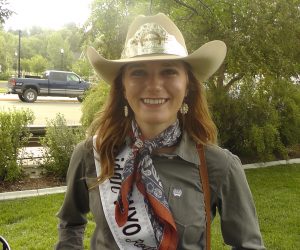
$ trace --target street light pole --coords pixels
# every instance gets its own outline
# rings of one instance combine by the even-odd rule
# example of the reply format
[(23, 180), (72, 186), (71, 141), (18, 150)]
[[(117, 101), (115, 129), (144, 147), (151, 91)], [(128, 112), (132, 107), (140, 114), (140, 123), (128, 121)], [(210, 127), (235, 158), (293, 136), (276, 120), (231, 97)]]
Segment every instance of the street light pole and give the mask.
[(19, 30), (19, 39), (18, 54), (18, 78), (22, 77), (21, 76), (21, 67), (20, 63), (21, 49), (21, 30)]
[(18, 53), (16, 50), (14, 54), (15, 55), (15, 59), (13, 65), (13, 69), (15, 69), (15, 74), (17, 77), (18, 73)]
[(64, 52), (64, 49), (63, 48), (60, 50), (61, 54), (61, 70), (65, 69), (64, 68), (63, 61)]

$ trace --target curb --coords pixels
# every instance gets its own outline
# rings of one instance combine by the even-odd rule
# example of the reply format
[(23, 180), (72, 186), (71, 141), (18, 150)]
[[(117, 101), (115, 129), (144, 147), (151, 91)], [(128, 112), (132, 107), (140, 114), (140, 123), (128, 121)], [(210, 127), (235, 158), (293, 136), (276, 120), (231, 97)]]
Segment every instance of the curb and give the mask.
[(18, 191), (10, 192), (0, 193), (0, 202), (6, 200), (10, 200), (14, 199), (30, 197), (46, 195), (51, 194), (63, 193), (66, 192), (67, 186), (62, 186), (58, 187), (49, 188), (30, 190)]
[[(38, 196), (52, 194), (62, 193), (66, 192), (67, 186), (61, 186), (59, 187), (47, 188), (43, 189), (29, 190), (10, 192), (0, 193), (0, 202), (2, 201), (15, 199), (22, 198)], [(267, 162), (263, 162), (250, 164), (246, 164), (242, 165), (244, 170), (245, 169), (252, 169), (266, 167), (274, 166), (285, 165), (300, 163), (300, 158), (294, 158), (296, 159), (284, 160)]]
[(243, 167), (243, 169), (250, 169), (266, 167), (274, 166), (283, 165), (295, 164), (300, 163), (300, 158), (294, 158), (296, 159), (282, 160), (277, 161), (263, 162), (250, 164), (246, 164), (242, 165)]

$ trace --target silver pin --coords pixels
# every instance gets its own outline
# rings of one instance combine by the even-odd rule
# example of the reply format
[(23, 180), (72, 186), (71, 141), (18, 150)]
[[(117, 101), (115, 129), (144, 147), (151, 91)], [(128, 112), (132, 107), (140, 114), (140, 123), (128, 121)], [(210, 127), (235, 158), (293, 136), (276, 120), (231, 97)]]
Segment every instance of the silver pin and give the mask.
[(178, 188), (174, 188), (173, 191), (173, 196), (177, 197), (181, 197), (182, 195), (182, 189)]

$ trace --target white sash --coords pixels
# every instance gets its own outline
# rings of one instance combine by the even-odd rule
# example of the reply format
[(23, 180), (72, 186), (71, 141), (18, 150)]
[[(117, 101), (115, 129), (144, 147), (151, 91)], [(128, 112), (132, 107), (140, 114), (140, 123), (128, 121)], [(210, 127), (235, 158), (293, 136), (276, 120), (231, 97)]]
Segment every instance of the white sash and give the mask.
[[(130, 151), (129, 147), (124, 148), (115, 159), (114, 174), (112, 178), (108, 179), (99, 185), (100, 197), (106, 219), (115, 240), (119, 248), (126, 250), (130, 249), (157, 250), (156, 241), (153, 230), (144, 202), (144, 197), (137, 189), (136, 185), (134, 185), (131, 199), (129, 203), (128, 219), (126, 223), (122, 228), (118, 226), (115, 220), (115, 205), (114, 203), (117, 199), (119, 193), (124, 165)], [(99, 156), (95, 149), (96, 135), (93, 139), (94, 149), (94, 154), (97, 176), (99, 176), (101, 167), (98, 160)]]

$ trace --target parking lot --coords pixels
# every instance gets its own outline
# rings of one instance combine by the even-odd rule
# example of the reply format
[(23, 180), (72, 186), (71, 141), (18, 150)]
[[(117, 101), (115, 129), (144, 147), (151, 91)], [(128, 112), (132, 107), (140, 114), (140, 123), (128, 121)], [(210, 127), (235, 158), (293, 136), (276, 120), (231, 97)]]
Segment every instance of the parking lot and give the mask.
[(81, 109), (81, 104), (76, 98), (56, 97), (38, 97), (36, 102), (32, 103), (26, 103), (20, 101), (17, 95), (9, 94), (0, 94), (0, 110), (7, 110), (15, 108), (18, 109), (30, 109), (34, 112), (35, 118), (34, 125), (46, 125), (46, 121), (50, 119), (54, 119), (57, 113), (63, 114), (66, 120), (69, 125), (79, 124), (81, 115), (82, 114)]

